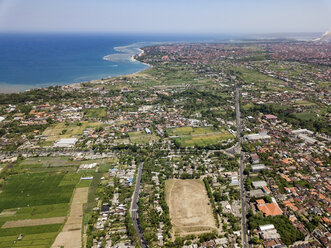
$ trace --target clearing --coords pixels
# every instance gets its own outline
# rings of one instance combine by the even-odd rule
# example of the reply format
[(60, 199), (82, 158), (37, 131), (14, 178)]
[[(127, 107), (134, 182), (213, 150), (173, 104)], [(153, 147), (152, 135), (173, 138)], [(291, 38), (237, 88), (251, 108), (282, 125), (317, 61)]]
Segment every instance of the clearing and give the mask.
[(169, 207), (171, 220), (175, 236), (185, 236), (193, 234), (199, 234), (212, 231), (217, 230), (212, 210), (203, 181), (196, 179), (183, 180), (175, 179), (166, 180), (166, 201)]

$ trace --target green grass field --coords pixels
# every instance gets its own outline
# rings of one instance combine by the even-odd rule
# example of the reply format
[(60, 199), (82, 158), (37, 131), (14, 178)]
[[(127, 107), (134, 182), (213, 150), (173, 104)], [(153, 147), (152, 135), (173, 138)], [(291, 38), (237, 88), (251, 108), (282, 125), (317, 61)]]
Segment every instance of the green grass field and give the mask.
[(79, 125), (76, 123), (72, 123), (68, 125), (64, 123), (59, 123), (51, 126), (46, 129), (43, 133), (43, 135), (47, 137), (46, 141), (47, 143), (44, 144), (49, 144), (50, 141), (55, 141), (62, 138), (68, 138), (77, 136), (82, 134), (85, 129), (90, 128), (96, 128), (105, 125), (100, 122), (89, 122), (83, 121), (85, 122), (81, 122), (80, 121), (81, 125)]
[(180, 146), (184, 147), (193, 146), (204, 146), (212, 144), (216, 144), (223, 140), (225, 140), (233, 138), (233, 135), (227, 131), (223, 129), (215, 129), (212, 127), (201, 127), (197, 128), (187, 127), (179, 127), (181, 128), (168, 129), (167, 131), (170, 137), (173, 136), (179, 136), (175, 138), (178, 142), (179, 142)]
[(107, 114), (106, 108), (100, 108), (98, 109), (87, 109), (84, 114), (89, 117), (96, 118), (101, 118), (106, 116)]
[(129, 132), (128, 134), (132, 143), (142, 144), (146, 144), (150, 142), (155, 141), (159, 139), (156, 135), (152, 134), (147, 134), (143, 131), (138, 131), (140, 132)]
[[(33, 227), (14, 228), (0, 229), (0, 240), (1, 248), (19, 247), (40, 248), (49, 248), (52, 244), (62, 226), (62, 225), (57, 224), (55, 225), (45, 225)], [(19, 234), (23, 234), (23, 240), (17, 241)], [(9, 230), (13, 229), (15, 230)]]
[(0, 222), (16, 220), (29, 219), (35, 219), (53, 217), (59, 217), (64, 216), (66, 215), (68, 210), (69, 210), (69, 204), (67, 203), (61, 203), (59, 204), (42, 205), (38, 206), (21, 207), (17, 208), (7, 209), (0, 214)]
[(69, 203), (75, 185), (70, 185), (58, 186), (64, 177), (64, 174), (52, 174), (52, 175), (45, 173), (35, 173), (33, 174), (24, 174), (14, 175), (10, 177), (8, 181), (1, 194), (0, 203), (0, 210), (12, 208), (33, 206), (54, 204), (63, 203)]
[(301, 120), (310, 120), (315, 118), (316, 116), (315, 114), (308, 112), (303, 112), (295, 114), (296, 118), (300, 119)]
[(308, 107), (309, 106), (316, 106), (316, 104), (305, 100), (301, 100), (299, 101), (295, 101), (295, 105), (304, 106)]

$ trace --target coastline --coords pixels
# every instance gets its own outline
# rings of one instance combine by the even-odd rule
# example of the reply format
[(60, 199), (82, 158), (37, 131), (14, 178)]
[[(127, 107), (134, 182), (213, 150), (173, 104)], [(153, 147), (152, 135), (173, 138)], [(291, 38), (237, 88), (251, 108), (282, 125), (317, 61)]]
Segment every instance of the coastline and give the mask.
[(137, 62), (143, 64), (147, 66), (147, 68), (142, 70), (141, 71), (145, 70), (151, 67), (152, 67), (152, 65), (142, 62), (136, 59), (135, 56), (138, 56), (139, 57), (143, 55), (144, 54), (144, 50), (142, 48), (138, 48), (140, 52), (139, 54), (132, 55), (130, 58), (131, 61), (133, 62)]
[[(65, 85), (60, 86), (62, 87), (73, 87), (71, 88), (79, 87), (82, 85), (80, 84), (88, 83), (99, 82), (110, 79), (120, 77), (127, 76), (131, 76), (146, 70), (152, 67), (152, 65), (142, 62), (141, 62), (134, 57), (137, 56), (141, 56), (144, 52), (145, 51), (141, 48), (137, 48), (141, 51), (140, 52), (139, 54), (131, 55), (130, 58), (130, 62), (135, 63), (140, 63), (146, 65), (147, 67), (145, 68), (132, 73), (127, 74), (123, 74), (116, 76), (112, 76), (105, 78), (86, 81), (76, 83), (72, 83)], [(107, 55), (103, 57), (110, 56), (108, 55)], [(47, 88), (46, 86), (45, 88)]]
[[(91, 80), (83, 81), (79, 82), (75, 82), (64, 84), (59, 84), (55, 83), (50, 85), (45, 86), (41, 85), (40, 86), (36, 85), (32, 88), (31, 85), (17, 84), (10, 84), (3, 82), (2, 84), (0, 81), (0, 85), (2, 89), (1, 91), (0, 89), (0, 94), (9, 94), (27, 92), (31, 90), (41, 89), (45, 89), (53, 86), (68, 87), (76, 88), (81, 86), (81, 84), (88, 83), (99, 82), (113, 78), (125, 76), (129, 76), (143, 71), (151, 67), (153, 67), (152, 66), (146, 63), (141, 62), (136, 59), (135, 56), (141, 56), (144, 52), (143, 48), (138, 47), (134, 47), (134, 49), (138, 50), (139, 52), (132, 55), (132, 53), (128, 54), (129, 53), (120, 54), (118, 54), (124, 57), (128, 57), (128, 59), (124, 61), (126, 62), (135, 63), (139, 63), (144, 65), (147, 67), (131, 73), (125, 74), (120, 74), (115, 76), (111, 76), (104, 78), (98, 78)], [(110, 55), (106, 55), (101, 59), (108, 60), (114, 62), (111, 57), (113, 55), (119, 55), (117, 54), (108, 54)], [(131, 47), (136, 45), (136, 43), (127, 46), (121, 47), (114, 47), (115, 50), (120, 52), (121, 51), (117, 48), (122, 48)]]

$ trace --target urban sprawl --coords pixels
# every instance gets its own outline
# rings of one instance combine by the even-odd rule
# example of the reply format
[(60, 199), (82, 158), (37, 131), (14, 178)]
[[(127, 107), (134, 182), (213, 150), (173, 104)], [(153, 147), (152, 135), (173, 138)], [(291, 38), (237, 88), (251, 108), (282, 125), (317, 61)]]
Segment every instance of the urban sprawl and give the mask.
[(165, 44), (143, 47), (143, 52), (134, 58), (151, 66), (147, 70), (130, 75), (65, 86), (56, 86), (0, 96), (0, 247), (183, 247), (187, 248), (210, 247), (331, 247), (331, 178), (330, 161), (331, 46), (329, 42), (305, 42), (282, 40), (270, 40), (245, 43), (201, 43)]

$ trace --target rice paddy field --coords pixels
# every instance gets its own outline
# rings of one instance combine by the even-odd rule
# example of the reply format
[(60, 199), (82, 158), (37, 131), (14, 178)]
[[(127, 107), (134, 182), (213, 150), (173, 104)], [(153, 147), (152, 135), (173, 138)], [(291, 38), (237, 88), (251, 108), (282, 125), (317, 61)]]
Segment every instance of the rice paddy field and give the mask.
[(196, 128), (190, 127), (179, 127), (181, 128), (168, 129), (167, 132), (169, 136), (174, 138), (179, 142), (180, 146), (184, 147), (195, 146), (203, 146), (212, 144), (216, 144), (224, 140), (232, 139), (233, 135), (226, 130), (222, 129), (215, 129), (212, 127), (200, 127)]
[[(79, 165), (87, 161), (71, 161), (66, 157), (58, 157), (54, 158), (46, 157), (44, 158), (30, 158), (22, 161), (12, 169), (12, 175), (7, 176), (4, 185), (1, 189), (0, 196), (0, 248), (15, 247), (44, 248), (51, 246), (65, 224), (70, 210), (75, 189), (84, 188), (87, 190), (93, 180), (81, 180), (81, 176), (94, 176), (96, 172), (93, 170), (78, 170)], [(18, 240), (19, 235), (22, 235), (22, 239)]]
[[(50, 247), (57, 234), (61, 229), (63, 223), (45, 225), (47, 222), (47, 218), (58, 217), (65, 217), (67, 214), (72, 194), (77, 182), (76, 180), (71, 180), (71, 184), (60, 185), (63, 179), (67, 180), (64, 174), (35, 173), (29, 174), (24, 174), (10, 176), (0, 195), (0, 241), (1, 247)], [(38, 222), (31, 226), (25, 226), (5, 228), (4, 224), (14, 220), (35, 219), (40, 219), (46, 217), (46, 221)], [(16, 240), (21, 233), (23, 237), (21, 241)]]

